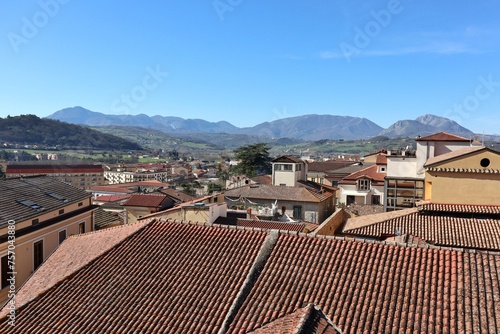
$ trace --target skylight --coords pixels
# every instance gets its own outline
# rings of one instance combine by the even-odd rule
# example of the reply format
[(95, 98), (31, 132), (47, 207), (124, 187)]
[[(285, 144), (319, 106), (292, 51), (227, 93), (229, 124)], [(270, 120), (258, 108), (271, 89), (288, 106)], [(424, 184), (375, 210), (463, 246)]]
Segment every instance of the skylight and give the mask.
[(51, 192), (46, 192), (46, 196), (47, 195), (54, 198), (64, 202), (68, 201), (67, 200), (65, 197), (55, 193)]
[(38, 210), (42, 208), (43, 207), (29, 200), (22, 199), (18, 199), (17, 202), (33, 209)]

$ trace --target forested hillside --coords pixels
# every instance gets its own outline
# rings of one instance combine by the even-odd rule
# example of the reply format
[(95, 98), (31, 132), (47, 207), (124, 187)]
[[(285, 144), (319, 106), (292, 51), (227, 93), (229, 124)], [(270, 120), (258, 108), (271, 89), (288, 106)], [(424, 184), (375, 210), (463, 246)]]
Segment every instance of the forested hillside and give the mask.
[(129, 150), (139, 150), (142, 148), (138, 144), (113, 135), (105, 134), (89, 128), (49, 119), (42, 119), (34, 115), (23, 115), (14, 117), (0, 118), (0, 143), (12, 143), (30, 145), (50, 146), (53, 147), (83, 149), (81, 148), (102, 149)]

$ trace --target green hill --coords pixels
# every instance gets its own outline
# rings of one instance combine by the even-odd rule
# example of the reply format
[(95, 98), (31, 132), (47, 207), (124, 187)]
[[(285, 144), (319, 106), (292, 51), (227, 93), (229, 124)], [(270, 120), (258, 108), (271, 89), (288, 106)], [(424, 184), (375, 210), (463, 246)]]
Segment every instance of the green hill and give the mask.
[(34, 115), (22, 115), (13, 117), (0, 118), (0, 142), (27, 145), (35, 145), (51, 147), (58, 147), (64, 149), (104, 149), (127, 150), (142, 150), (139, 144), (109, 134), (105, 134), (92, 129), (51, 119), (42, 119)]

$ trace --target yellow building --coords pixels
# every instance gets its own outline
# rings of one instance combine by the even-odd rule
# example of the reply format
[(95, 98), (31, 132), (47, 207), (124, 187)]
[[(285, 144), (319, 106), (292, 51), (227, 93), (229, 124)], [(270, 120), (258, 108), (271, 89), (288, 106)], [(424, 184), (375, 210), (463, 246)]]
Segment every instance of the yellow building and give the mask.
[(472, 146), (444, 154), (431, 158), (426, 162), (425, 167), (426, 172), (425, 179), (425, 200), (429, 200), (435, 203), (452, 204), (469, 204), (498, 205), (500, 201), (500, 153), (483, 146), (479, 147)]
[(88, 232), (94, 230), (93, 212), (96, 208), (91, 205), (91, 194), (59, 181), (51, 177), (41, 176), (0, 180), (0, 283), (0, 306), (4, 303), (33, 273), (45, 260), (68, 236)]

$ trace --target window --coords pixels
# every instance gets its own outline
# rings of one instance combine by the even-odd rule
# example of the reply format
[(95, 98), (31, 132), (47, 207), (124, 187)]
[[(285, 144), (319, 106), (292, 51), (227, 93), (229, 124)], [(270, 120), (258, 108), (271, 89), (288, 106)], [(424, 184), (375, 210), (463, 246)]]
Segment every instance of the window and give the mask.
[(66, 230), (63, 230), (59, 231), (59, 244), (61, 244), (66, 238)]
[(78, 204), (78, 208), (79, 207), (83, 206), (83, 202), (79, 202)]
[(355, 196), (351, 195), (347, 195), (349, 196), (346, 196), (346, 205), (348, 205), (348, 206), (352, 204), (355, 204)]
[(34, 219), (32, 221), (32, 225), (35, 225), (39, 223), (39, 218)]
[(85, 223), (80, 223), (79, 226), (79, 234), (85, 233)]
[(368, 179), (362, 179), (357, 181), (357, 190), (369, 190), (370, 188), (370, 180)]
[(275, 168), (275, 171), (292, 171), (293, 169), (293, 165), (289, 164), (276, 164), (274, 168)]
[(302, 165), (300, 164), (296, 164), (296, 171), (301, 171), (301, 169)]
[(298, 205), (294, 205), (293, 208), (293, 218), (296, 219), (302, 219), (302, 206)]
[(42, 240), (35, 242), (33, 245), (33, 250), (34, 266), (34, 270), (36, 270), (43, 262), (43, 240)]
[(485, 168), (489, 166), (490, 164), (490, 160), (487, 158), (483, 158), (480, 162), (481, 167)]
[(64, 214), (64, 209), (60, 209), (59, 212), (60, 216), (62, 214)]
[(10, 284), (8, 280), (9, 277), (8, 272), (10, 272), (13, 270), (9, 270), (8, 265), (8, 256), (6, 255), (1, 258), (1, 264), (0, 262), (1, 267), (1, 271), (0, 276), (1, 274), (1, 289), (3, 289), (8, 286)]
[(372, 195), (372, 205), (380, 205), (380, 195)]

